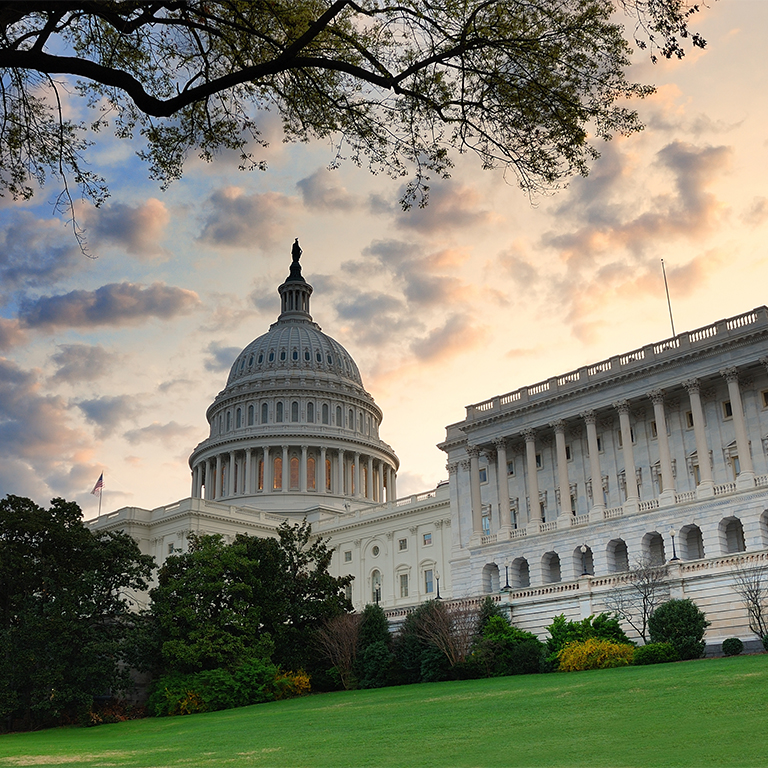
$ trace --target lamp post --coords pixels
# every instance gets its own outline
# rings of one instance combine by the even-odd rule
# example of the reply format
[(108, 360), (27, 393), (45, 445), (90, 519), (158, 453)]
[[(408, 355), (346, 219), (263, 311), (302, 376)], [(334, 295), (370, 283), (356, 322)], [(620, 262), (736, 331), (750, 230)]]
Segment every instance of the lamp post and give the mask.
[(676, 553), (675, 541), (675, 537), (676, 533), (674, 528), (670, 528), (670, 534), (672, 542), (673, 552), (673, 556), (670, 561), (671, 562), (679, 560)]
[(440, 577), (439, 570), (435, 569), (435, 575), (437, 591), (436, 598), (437, 600), (441, 600), (442, 598), (440, 594)]
[(505, 562), (505, 584), (501, 591), (507, 592), (511, 591), (511, 587), (509, 581), (509, 564)]
[(586, 560), (586, 553), (588, 549), (587, 545), (584, 543), (579, 548), (581, 552), (582, 558), (582, 576), (586, 576), (589, 575), (587, 571)]

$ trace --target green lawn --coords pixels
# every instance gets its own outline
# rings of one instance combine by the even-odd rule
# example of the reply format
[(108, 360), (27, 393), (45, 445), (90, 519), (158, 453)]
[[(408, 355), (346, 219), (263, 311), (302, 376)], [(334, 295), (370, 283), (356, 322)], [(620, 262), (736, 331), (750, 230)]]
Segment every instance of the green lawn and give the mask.
[(170, 766), (283, 766), (287, 768), (363, 766), (443, 766), (454, 768), (481, 766), (576, 766), (613, 768), (667, 766), (768, 766), (768, 742), (764, 733), (768, 716), (768, 654), (643, 667), (417, 685), (377, 690), (333, 693), (203, 715), (135, 721), (86, 729), (73, 728), (0, 736), (0, 766), (75, 766), (151, 768)]

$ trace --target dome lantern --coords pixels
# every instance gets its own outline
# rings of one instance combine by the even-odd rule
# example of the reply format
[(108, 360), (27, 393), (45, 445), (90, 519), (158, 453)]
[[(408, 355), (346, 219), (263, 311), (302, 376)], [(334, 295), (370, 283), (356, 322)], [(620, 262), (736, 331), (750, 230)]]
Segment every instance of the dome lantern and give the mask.
[(302, 250), (296, 237), (292, 249), (292, 261), (289, 275), (283, 284), (278, 287), (278, 292), (281, 297), (281, 313), (278, 318), (278, 322), (286, 320), (305, 321), (313, 321), (310, 312), (310, 297), (313, 289), (302, 276), (300, 261)]

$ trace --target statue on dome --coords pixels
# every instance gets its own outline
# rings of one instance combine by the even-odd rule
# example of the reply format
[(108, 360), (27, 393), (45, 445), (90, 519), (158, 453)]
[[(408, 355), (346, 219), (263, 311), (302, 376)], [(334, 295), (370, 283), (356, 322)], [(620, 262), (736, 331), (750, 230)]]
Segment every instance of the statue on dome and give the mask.
[(292, 250), (292, 259), (293, 263), (297, 263), (302, 255), (302, 250), (299, 244), (298, 238), (296, 238), (293, 245)]
[(302, 250), (299, 244), (298, 238), (296, 238), (292, 247), (292, 262), (290, 268), (290, 274), (288, 280), (295, 281), (305, 282), (301, 274), (301, 266), (299, 260), (302, 254)]

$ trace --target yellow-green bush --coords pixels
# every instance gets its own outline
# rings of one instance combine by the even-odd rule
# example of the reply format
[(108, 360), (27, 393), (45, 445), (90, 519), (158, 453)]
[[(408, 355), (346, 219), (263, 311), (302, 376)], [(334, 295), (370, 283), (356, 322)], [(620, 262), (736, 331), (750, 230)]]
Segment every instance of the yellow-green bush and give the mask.
[(303, 669), (296, 672), (289, 671), (287, 672), (281, 671), (274, 677), (274, 685), (275, 699), (281, 699), (290, 698), (309, 694), (311, 687), (310, 677)]
[(597, 638), (590, 638), (582, 642), (572, 642), (567, 644), (558, 654), (559, 671), (577, 671), (625, 666), (632, 664), (635, 646)]

